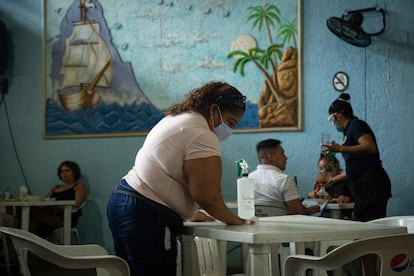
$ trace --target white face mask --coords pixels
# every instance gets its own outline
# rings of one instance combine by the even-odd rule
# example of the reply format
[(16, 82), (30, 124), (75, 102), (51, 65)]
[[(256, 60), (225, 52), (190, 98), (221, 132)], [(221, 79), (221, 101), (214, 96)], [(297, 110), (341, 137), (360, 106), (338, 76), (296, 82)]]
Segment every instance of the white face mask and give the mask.
[[(213, 127), (213, 131), (219, 140), (221, 142), (228, 138), (232, 133), (234, 131), (225, 123), (224, 123), (220, 109), (220, 108), (218, 109), (221, 121), (221, 124), (217, 127)], [(213, 120), (213, 126), (214, 124), (214, 118)]]

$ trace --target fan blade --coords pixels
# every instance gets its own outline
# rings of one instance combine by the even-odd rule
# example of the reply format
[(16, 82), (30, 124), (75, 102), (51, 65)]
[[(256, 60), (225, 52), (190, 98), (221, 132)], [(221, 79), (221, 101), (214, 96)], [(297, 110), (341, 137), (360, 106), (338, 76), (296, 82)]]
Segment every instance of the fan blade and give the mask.
[(368, 47), (371, 43), (371, 36), (363, 31), (362, 29), (356, 30), (358, 29), (353, 28), (349, 22), (341, 18), (336, 17), (332, 17), (327, 20), (327, 25), (328, 29), (338, 37), (346, 42), (359, 47)]

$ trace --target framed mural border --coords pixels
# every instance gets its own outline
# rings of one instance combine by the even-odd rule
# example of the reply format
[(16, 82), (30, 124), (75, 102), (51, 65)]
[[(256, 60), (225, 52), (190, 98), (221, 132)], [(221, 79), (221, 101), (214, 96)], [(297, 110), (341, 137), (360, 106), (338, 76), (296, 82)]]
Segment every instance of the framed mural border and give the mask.
[(303, 131), (303, 57), (302, 55), (303, 51), (302, 18), (303, 0), (297, 0), (297, 41), (298, 45), (297, 46), (297, 93), (296, 91), (297, 99), (297, 112), (295, 113), (297, 120), (297, 124), (290, 126), (266, 127), (251, 128), (235, 129), (233, 133), (253, 133), (276, 132), (298, 132)]
[[(61, 139), (90, 138), (113, 137), (145, 136), (149, 130), (141, 131), (110, 132), (104, 133), (57, 133), (59, 134), (53, 133), (47, 131), (47, 122), (48, 111), (47, 107), (48, 101), (48, 92), (49, 86), (48, 82), (49, 72), (47, 66), (50, 66), (50, 61), (51, 57), (48, 57), (48, 52), (47, 45), (48, 39), (52, 39), (48, 33), (48, 24), (59, 24), (59, 22), (48, 22), (48, 9), (48, 1), (54, 1), (52, 0), (42, 0), (42, 84), (43, 88), (42, 95), (43, 100), (42, 117), (43, 128), (42, 129), (42, 134), (44, 139)], [(297, 0), (297, 12), (296, 16), (297, 38), (297, 49), (296, 72), (297, 76), (296, 105), (296, 111), (294, 115), (296, 118), (296, 124), (264, 127), (260, 125), (257, 127), (243, 127), (234, 129), (234, 133), (250, 133), (273, 132), (303, 131), (303, 95), (302, 78), (303, 80), (302, 55), (303, 40), (302, 33), (302, 10), (303, 0)]]

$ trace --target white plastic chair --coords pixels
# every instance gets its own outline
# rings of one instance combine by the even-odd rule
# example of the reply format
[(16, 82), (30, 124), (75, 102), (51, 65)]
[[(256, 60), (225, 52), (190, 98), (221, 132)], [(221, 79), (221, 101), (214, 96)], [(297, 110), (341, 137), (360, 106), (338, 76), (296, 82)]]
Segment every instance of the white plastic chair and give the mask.
[[(0, 258), (4, 259), (4, 264), (6, 271), (8, 275), (11, 275), (11, 270), (10, 251), (8, 244), (9, 243), (6, 236), (2, 233), (0, 233), (1, 246), (0, 249)], [(4, 216), (7, 216), (5, 206), (1, 206), (3, 207), (0, 207), (0, 226), (6, 226), (3, 222)]]
[[(58, 227), (53, 233), (51, 239), (55, 242), (62, 245), (63, 243), (64, 237), (63, 239), (64, 233), (64, 227)], [(81, 244), (79, 231), (76, 225), (75, 227), (71, 227), (70, 232), (71, 232), (71, 236), (74, 236), (75, 240), (71, 238), (71, 244)], [(86, 202), (85, 200), (81, 205), (80, 207), (76, 208), (72, 208), (72, 213), (75, 213), (80, 210), (85, 206)]]
[[(198, 237), (194, 237), (194, 242), (196, 247), (199, 267), (200, 276), (222, 276), (226, 275), (226, 267), (222, 263), (219, 253), (219, 248), (217, 240), (214, 239)], [(245, 275), (243, 274), (233, 274), (234, 276), (237, 275)]]
[(369, 238), (352, 241), (342, 245), (325, 255), (321, 257), (305, 255), (292, 255), (287, 258), (285, 262), (284, 276), (301, 276), (305, 275), (307, 269), (317, 269), (327, 271), (332, 270), (363, 256), (369, 254), (375, 254), (379, 256), (380, 262), (380, 276), (413, 276), (414, 268), (410, 266), (410, 261), (414, 255), (414, 234), (402, 234), (398, 235), (392, 235)]
[[(314, 245), (314, 252), (316, 256), (322, 256), (326, 254), (328, 252), (329, 248), (336, 247), (351, 241), (352, 240), (336, 240), (334, 241), (323, 241), (315, 242)], [(336, 275), (341, 274), (342, 268), (338, 268), (334, 273)], [(327, 275), (327, 273), (323, 271), (318, 271), (320, 272), (316, 275), (323, 276)]]
[(182, 258), (182, 244), (179, 237), (178, 239), (177, 237), (177, 263), (176, 276), (182, 276), (182, 269), (183, 271), (182, 263), (183, 259)]
[(199, 265), (200, 275), (203, 276), (218, 276), (225, 275), (225, 272), (220, 260), (218, 246), (216, 240), (207, 238), (198, 237), (194, 237), (194, 241), (196, 246), (197, 253)]
[(9, 250), (7, 243), (7, 236), (2, 233), (0, 233), (1, 244), (0, 257), (4, 259), (4, 264), (8, 275), (11, 275), (10, 261)]
[[(63, 227), (59, 227), (53, 232), (52, 237), (48, 238), (50, 240), (54, 242), (55, 243), (62, 245), (65, 243), (63, 243), (64, 237), (63, 239), (64, 233), (64, 229)], [(72, 245), (79, 244), (81, 243), (79, 231), (77, 227), (75, 226), (70, 229), (71, 235), (71, 243)]]
[(414, 216), (390, 216), (392, 217), (388, 217), (372, 220), (368, 222), (371, 223), (377, 223), (385, 225), (396, 226), (403, 226), (407, 227), (407, 232), (410, 233), (414, 233)]
[(11, 239), (17, 254), (20, 265), (22, 276), (31, 276), (27, 261), (28, 252), (31, 252), (35, 255), (51, 263), (63, 268), (70, 269), (86, 269), (95, 268), (98, 276), (129, 276), (130, 272), (128, 264), (122, 259), (116, 256), (110, 255), (104, 248), (97, 244), (81, 245), (58, 245), (43, 239), (32, 233), (20, 229), (4, 227), (0, 227), (0, 231)]
[[(390, 216), (392, 217), (388, 217), (372, 220), (367, 223), (379, 223), (384, 225), (397, 226), (406, 226), (407, 228), (407, 232), (410, 233), (414, 233), (414, 216)], [(339, 240), (335, 241), (324, 241), (320, 242), (318, 247), (317, 254), (318, 256), (322, 256), (327, 253), (327, 250), (331, 247), (336, 247), (347, 242), (349, 242), (349, 240)], [(321, 271), (319, 275), (326, 275), (326, 273), (322, 272)]]

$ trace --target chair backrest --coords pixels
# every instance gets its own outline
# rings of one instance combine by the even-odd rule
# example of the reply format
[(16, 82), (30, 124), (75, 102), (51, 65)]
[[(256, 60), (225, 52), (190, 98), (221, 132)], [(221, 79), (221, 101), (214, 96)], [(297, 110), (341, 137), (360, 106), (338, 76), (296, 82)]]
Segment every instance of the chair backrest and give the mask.
[[(195, 236), (193, 240), (195, 244), (197, 253), (199, 268), (199, 276), (222, 276), (227, 275), (226, 272), (227, 268), (223, 264), (220, 257), (219, 250), (218, 241), (214, 239), (206, 238)], [(231, 276), (247, 276), (244, 274), (231, 274)]]
[(255, 205), (255, 216), (258, 217), (280, 216), (285, 215), (289, 215), (290, 213), (288, 209), (284, 208), (277, 207), (273, 206)]
[(86, 199), (78, 208), (73, 208), (72, 206), (72, 213), (75, 213), (84, 207), (86, 203)]
[(373, 223), (378, 223), (386, 225), (395, 226), (403, 226), (407, 227), (407, 232), (410, 233), (414, 233), (414, 216), (390, 216), (392, 217), (388, 217), (372, 220), (368, 222)]
[(203, 276), (218, 276), (225, 275), (225, 271), (223, 269), (219, 255), (219, 251), (217, 243), (217, 240), (213, 239), (198, 237), (194, 237), (194, 242), (196, 246), (197, 253), (199, 265), (200, 275)]
[(302, 255), (292, 255), (287, 258), (285, 262), (285, 276), (305, 275), (307, 269), (331, 270), (350, 262), (362, 256), (369, 254), (375, 254), (379, 256), (381, 262), (380, 267), (380, 275), (385, 276), (395, 275), (396, 276), (408, 276), (414, 275), (414, 234), (402, 234), (398, 235), (392, 235), (369, 238), (352, 241), (338, 247), (332, 251), (321, 257)]
[(0, 231), (10, 238), (14, 246), (22, 269), (21, 273), (25, 276), (31, 276), (27, 261), (27, 252), (30, 251), (35, 255), (55, 265), (68, 269), (79, 269), (96, 268), (97, 275), (125, 276), (130, 275), (129, 266), (124, 260), (116, 256), (111, 255), (102, 247), (96, 244), (84, 245), (71, 245), (63, 246), (55, 244), (43, 239), (32, 233), (20, 229), (4, 227), (0, 227)]

